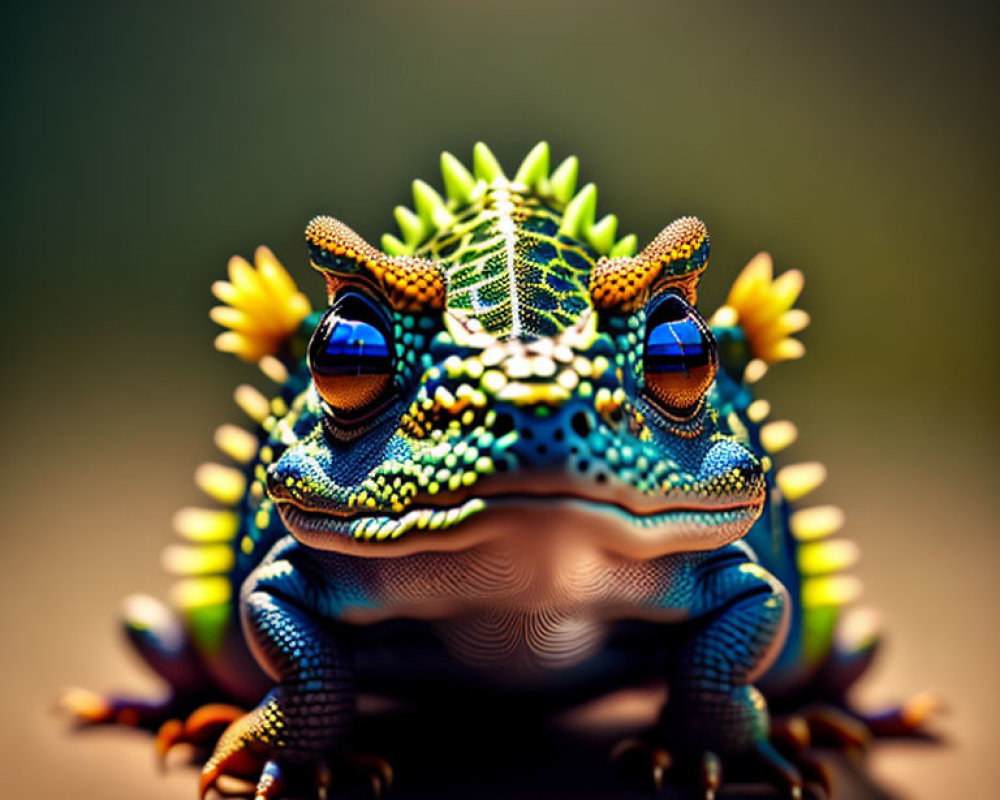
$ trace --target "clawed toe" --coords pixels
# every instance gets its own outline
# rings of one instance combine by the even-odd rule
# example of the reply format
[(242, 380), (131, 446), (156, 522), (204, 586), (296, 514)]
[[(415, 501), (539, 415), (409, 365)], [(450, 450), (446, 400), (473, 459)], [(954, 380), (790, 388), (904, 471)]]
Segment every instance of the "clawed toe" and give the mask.
[[(715, 800), (724, 784), (723, 759), (715, 752), (704, 750), (694, 758), (679, 760), (666, 749), (638, 738), (623, 740), (611, 750), (611, 760), (631, 772), (639, 771), (647, 781), (651, 779), (652, 787), (659, 791), (668, 776), (678, 772), (696, 780), (703, 800)], [(758, 743), (750, 752), (734, 760), (738, 775), (762, 776), (791, 800), (802, 800), (809, 786), (809, 796), (822, 800), (828, 797), (830, 789), (830, 774), (821, 763), (805, 754), (795, 758), (793, 763), (766, 741)]]
[(615, 745), (610, 752), (610, 758), (612, 762), (629, 771), (636, 770), (651, 780), (654, 788), (658, 791), (662, 788), (667, 773), (671, 768), (673, 760), (669, 752), (665, 749), (651, 744), (643, 739), (635, 737), (625, 739)]
[(207, 704), (197, 709), (184, 721), (177, 719), (169, 719), (159, 728), (155, 743), (155, 752), (160, 765), (164, 766), (171, 750), (178, 745), (185, 744), (203, 747), (211, 746), (228, 726), (245, 714), (244, 710), (236, 706), (224, 704)]
[(373, 797), (379, 800), (385, 796), (391, 789), (394, 777), (393, 767), (388, 761), (378, 755), (366, 753), (349, 753), (344, 756), (344, 759), (355, 774), (362, 776), (366, 781), (371, 790)]
[[(667, 776), (675, 767), (675, 759), (667, 749), (649, 743), (639, 738), (630, 738), (618, 743), (612, 750), (610, 756), (612, 761), (627, 769), (631, 766), (638, 769), (652, 785), (657, 792), (663, 787)], [(723, 775), (721, 759), (714, 752), (704, 751), (698, 762), (698, 779), (705, 800), (714, 800), (722, 784)]]

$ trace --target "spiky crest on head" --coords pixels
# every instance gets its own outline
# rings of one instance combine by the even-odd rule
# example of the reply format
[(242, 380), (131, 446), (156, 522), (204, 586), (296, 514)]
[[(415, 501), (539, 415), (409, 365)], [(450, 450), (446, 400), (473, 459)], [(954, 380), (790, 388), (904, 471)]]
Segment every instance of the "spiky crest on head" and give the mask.
[(575, 156), (568, 157), (550, 173), (550, 153), (548, 144), (542, 141), (532, 148), (511, 178), (507, 177), (495, 155), (483, 142), (474, 145), (472, 170), (467, 169), (458, 158), (447, 152), (441, 154), (441, 170), (445, 193), (444, 198), (426, 182), (419, 180), (413, 182), (414, 209), (398, 205), (393, 213), (402, 235), (384, 234), (380, 242), (385, 253), (401, 256), (412, 255), (439, 232), (449, 227), (458, 215), (481, 200), (490, 188), (504, 187), (516, 193), (535, 195), (563, 215), (559, 233), (584, 241), (600, 254), (614, 257), (634, 254), (637, 244), (636, 236), (630, 235), (616, 239), (618, 221), (614, 214), (595, 220), (597, 192), (593, 183), (576, 192), (579, 164)]
[(430, 308), (443, 309), (445, 297), (445, 282), (437, 264), (432, 261), (409, 256), (387, 255), (368, 243), (350, 228), (332, 217), (318, 216), (310, 222), (305, 233), (312, 265), (325, 275), (329, 297), (343, 284), (363, 283), (381, 293), (397, 311), (418, 311)]

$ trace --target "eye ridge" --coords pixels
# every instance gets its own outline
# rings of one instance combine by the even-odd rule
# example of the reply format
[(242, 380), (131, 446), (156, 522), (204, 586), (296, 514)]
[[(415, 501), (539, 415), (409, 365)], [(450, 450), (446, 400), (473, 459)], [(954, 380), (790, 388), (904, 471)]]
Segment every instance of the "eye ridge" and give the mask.
[(646, 391), (651, 400), (671, 417), (681, 419), (693, 417), (702, 405), (702, 401), (715, 376), (717, 368), (717, 355), (715, 341), (707, 324), (694, 308), (678, 295), (668, 294), (653, 305), (647, 315), (644, 363)]
[(383, 311), (372, 301), (361, 293), (349, 291), (339, 297), (324, 314), (310, 341), (308, 359), (314, 384), (329, 413), (338, 423), (348, 426), (368, 419), (387, 404), (393, 393), (393, 345), (391, 327)]

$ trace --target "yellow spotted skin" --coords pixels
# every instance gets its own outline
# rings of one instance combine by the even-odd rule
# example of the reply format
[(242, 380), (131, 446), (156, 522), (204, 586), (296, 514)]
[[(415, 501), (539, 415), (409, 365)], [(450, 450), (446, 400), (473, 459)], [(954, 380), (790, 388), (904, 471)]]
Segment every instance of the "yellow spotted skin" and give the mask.
[[(399, 235), (386, 234), (380, 250), (332, 217), (315, 217), (305, 230), (310, 261), (326, 281), (328, 307), (313, 314), (268, 250), (255, 267), (238, 261), (220, 297), (230, 309), (213, 314), (229, 330), (219, 347), (253, 361), (280, 387), (271, 397), (244, 385), (234, 395), (254, 429), (220, 428), (215, 441), (234, 464), (199, 467), (197, 482), (222, 508), (184, 510), (174, 523), (187, 544), (169, 550), (164, 563), (181, 577), (174, 596), (181, 622), (142, 606), (127, 622), (128, 634), (181, 700), (215, 690), (256, 707), (230, 724), (202, 771), (203, 794), (227, 774), (258, 774), (257, 797), (278, 797), (291, 772), (350, 745), (356, 691), (364, 685), (391, 694), (430, 657), (444, 686), (476, 692), (515, 691), (544, 703), (572, 687), (596, 692), (637, 675), (668, 680), (671, 695), (656, 734), (682, 757), (755, 756), (769, 762), (767, 700), (801, 694), (822, 678), (846, 690), (845, 658), (853, 681), (874, 646), (874, 635), (856, 638), (849, 653), (833, 646), (842, 610), (857, 588), (846, 574), (857, 548), (831, 537), (842, 521), (837, 508), (796, 506), (826, 475), (820, 464), (782, 465), (778, 453), (796, 439), (793, 424), (766, 420), (771, 407), (752, 393), (768, 364), (791, 356), (804, 318), (791, 307), (802, 285), (797, 277), (775, 279), (759, 257), (742, 275), (709, 327), (694, 305), (710, 249), (707, 228), (694, 216), (676, 220), (640, 251), (634, 236), (618, 237), (615, 216), (597, 217), (594, 184), (578, 189), (576, 158), (550, 169), (548, 146), (541, 142), (509, 178), (486, 145), (476, 145), (471, 171), (450, 153), (442, 156), (443, 195), (421, 180), (414, 183), (414, 209), (396, 208)], [(572, 566), (555, 564), (537, 592), (510, 561), (461, 538), (512, 512), (536, 515), (539, 541), (573, 514), (621, 535)], [(696, 373), (704, 379), (678, 409), (647, 389), (647, 373), (659, 370), (679, 382)], [(434, 645), (417, 653), (376, 623), (405, 617)], [(625, 622), (642, 629), (633, 650), (610, 656), (607, 646)], [(361, 386), (346, 416), (322, 387)], [(125, 704), (87, 702), (90, 713), (156, 715)], [(687, 632), (663, 657), (664, 631), (681, 619)], [(372, 674), (358, 674), (355, 656), (369, 644), (390, 662), (368, 654)], [(182, 655), (170, 649), (178, 623), (189, 643)]]

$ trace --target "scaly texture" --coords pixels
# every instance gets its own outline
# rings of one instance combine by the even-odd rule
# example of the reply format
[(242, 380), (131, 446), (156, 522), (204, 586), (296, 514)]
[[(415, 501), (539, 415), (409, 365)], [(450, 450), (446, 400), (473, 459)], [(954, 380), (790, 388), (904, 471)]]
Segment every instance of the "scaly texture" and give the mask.
[[(705, 797), (714, 795), (729, 756), (754, 757), (795, 794), (802, 776), (768, 744), (767, 700), (844, 692), (866, 666), (878, 636), (870, 615), (841, 611), (859, 593), (857, 580), (843, 573), (858, 557), (853, 543), (835, 537), (843, 516), (834, 506), (798, 507), (798, 502), (824, 480), (819, 463), (774, 465), (798, 433), (790, 421), (769, 421), (770, 405), (752, 392), (770, 364), (802, 354), (792, 335), (809, 319), (792, 306), (803, 284), (795, 270), (773, 280), (769, 256), (751, 260), (709, 326), (695, 307), (697, 284), (709, 261), (706, 225), (691, 216), (675, 221), (639, 252), (635, 236), (618, 237), (615, 216), (597, 218), (595, 185), (577, 186), (579, 163), (572, 156), (550, 171), (549, 148), (541, 142), (509, 178), (492, 152), (480, 142), (469, 169), (447, 152), (441, 158), (444, 195), (423, 181), (413, 183), (414, 207), (394, 210), (400, 234), (385, 234), (379, 251), (338, 220), (317, 216), (305, 232), (311, 263), (325, 277), (329, 306), (315, 314), (268, 250), (258, 250), (255, 269), (239, 258), (230, 262), (230, 282), (216, 283), (219, 347), (255, 362), (280, 389), (271, 397), (246, 384), (234, 394), (252, 427), (221, 426), (215, 440), (231, 463), (202, 465), (194, 477), (217, 506), (179, 511), (174, 524), (184, 541), (166, 550), (164, 565), (179, 577), (172, 609), (146, 597), (130, 600), (125, 629), (144, 657), (175, 690), (162, 705), (76, 693), (66, 700), (83, 718), (153, 723), (173, 715), (213, 690), (257, 707), (243, 717), (217, 705), (160, 730), (160, 751), (179, 740), (205, 743), (229, 723), (202, 775), (205, 793), (227, 772), (259, 774), (258, 798), (279, 796), (291, 770), (313, 767), (325, 787), (325, 758), (350, 744), (356, 686), (389, 694), (429, 678), (450, 690), (518, 694), (542, 699), (659, 677), (671, 687), (655, 743), (700, 764)], [(402, 638), (378, 623), (406, 618), (414, 635)], [(608, 652), (623, 624), (631, 627), (630, 649)], [(654, 749), (654, 779), (662, 779), (666, 756)]]

